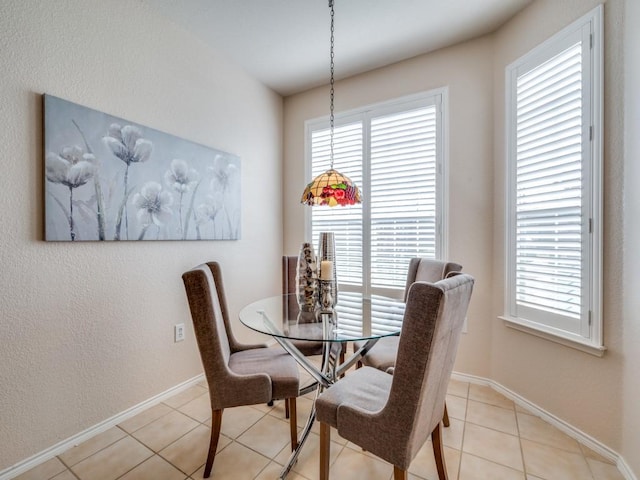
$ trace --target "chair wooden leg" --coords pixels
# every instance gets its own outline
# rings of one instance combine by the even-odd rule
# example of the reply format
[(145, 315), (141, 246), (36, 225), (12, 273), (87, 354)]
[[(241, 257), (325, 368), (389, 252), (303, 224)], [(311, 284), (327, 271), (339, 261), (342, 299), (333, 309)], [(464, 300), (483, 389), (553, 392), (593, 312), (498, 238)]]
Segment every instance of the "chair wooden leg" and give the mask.
[(292, 452), (296, 448), (298, 444), (297, 419), (297, 413), (296, 398), (294, 397), (285, 400), (285, 404), (287, 405), (289, 413), (290, 432), (291, 438), (291, 446)]
[(450, 425), (450, 423), (447, 409), (446, 402), (444, 406), (444, 411), (442, 423), (443, 423), (444, 427), (449, 427)]
[(363, 364), (361, 363), (363, 362), (357, 361), (356, 365), (356, 369), (357, 369), (361, 368)]
[(290, 418), (289, 403), (288, 399), (285, 399), (285, 418), (288, 419)]
[(207, 457), (204, 474), (204, 478), (209, 478), (210, 476), (216, 453), (220, 433), (223, 410), (221, 409), (219, 410), (212, 410), (212, 418), (211, 435), (208, 455)]
[(394, 465), (394, 473), (393, 480), (406, 480), (408, 479), (407, 472), (406, 470), (403, 470), (398, 467)]
[(442, 431), (439, 423), (431, 434), (434, 453), (435, 459), (438, 475), (439, 480), (448, 480), (442, 440)]
[(319, 480), (329, 480), (330, 447), (330, 437), (331, 429), (330, 425), (319, 421), (320, 429), (320, 475)]

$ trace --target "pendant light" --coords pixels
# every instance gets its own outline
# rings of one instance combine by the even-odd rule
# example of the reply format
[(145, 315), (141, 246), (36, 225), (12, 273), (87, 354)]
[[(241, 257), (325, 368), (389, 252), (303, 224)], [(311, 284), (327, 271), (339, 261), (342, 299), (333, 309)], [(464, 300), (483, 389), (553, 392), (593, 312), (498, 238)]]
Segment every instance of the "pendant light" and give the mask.
[(328, 207), (352, 205), (361, 203), (361, 198), (359, 189), (350, 179), (333, 168), (334, 162), (334, 9), (333, 0), (329, 0), (330, 15), (331, 19), (330, 54), (330, 168), (326, 171), (313, 179), (306, 187), (301, 199), (301, 203), (311, 206), (330, 206)]

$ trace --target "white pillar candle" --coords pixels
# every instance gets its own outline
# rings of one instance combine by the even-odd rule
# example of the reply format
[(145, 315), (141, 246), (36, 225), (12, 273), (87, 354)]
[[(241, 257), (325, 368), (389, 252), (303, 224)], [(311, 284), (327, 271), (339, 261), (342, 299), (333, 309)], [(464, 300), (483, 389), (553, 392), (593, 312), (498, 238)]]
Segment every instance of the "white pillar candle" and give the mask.
[(333, 262), (329, 260), (323, 260), (321, 261), (320, 270), (320, 279), (323, 280), (332, 280), (333, 274)]

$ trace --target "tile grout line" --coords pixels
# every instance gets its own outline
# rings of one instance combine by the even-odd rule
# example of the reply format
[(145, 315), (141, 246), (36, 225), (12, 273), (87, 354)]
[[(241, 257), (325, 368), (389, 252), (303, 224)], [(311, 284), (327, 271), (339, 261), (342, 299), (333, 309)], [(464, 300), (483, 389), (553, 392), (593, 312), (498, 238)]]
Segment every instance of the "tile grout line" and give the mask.
[(460, 447), (460, 456), (458, 462), (458, 470), (456, 478), (459, 480), (460, 479), (462, 462), (464, 444), (467, 422), (467, 417), (469, 405), (469, 401), (470, 385), (471, 384), (467, 383), (466, 390), (465, 405), (465, 409), (463, 423), (463, 429), (461, 442)]
[[(159, 402), (169, 408), (171, 410), (163, 415), (146, 423), (138, 428), (129, 433), (118, 425), (115, 425), (128, 436), (147, 449), (152, 452), (152, 455), (130, 469), (117, 478), (121, 478), (143, 463), (156, 456), (165, 461), (174, 468), (185, 475), (188, 479), (192, 474), (183, 471), (183, 470), (161, 455), (160, 456), (160, 451), (172, 445), (193, 431), (200, 426), (204, 426), (206, 428), (210, 428), (205, 423), (198, 420), (179, 410), (183, 406), (200, 397), (201, 395), (199, 395), (194, 398), (178, 406), (174, 407), (164, 402)], [(179, 413), (196, 422), (198, 424), (178, 437), (158, 451), (157, 452), (133, 435), (134, 433), (168, 415), (173, 411)], [(208, 394), (208, 389), (202, 394), (203, 395)], [(196, 469), (193, 473), (197, 472), (201, 465)], [(207, 418), (205, 422), (209, 419)]]
[(112, 442), (105, 445), (89, 455), (79, 460), (72, 465), (65, 462), (60, 456), (70, 451), (74, 448), (82, 444), (80, 444), (65, 451), (55, 457), (60, 461), (73, 476), (79, 480), (81, 480), (79, 476), (75, 472), (73, 468), (84, 461), (97, 454), (112, 446), (122, 440), (128, 436), (132, 436), (127, 432), (125, 431), (117, 425), (111, 428), (116, 428), (124, 433), (124, 436), (115, 440)]
[(65, 470), (56, 474), (49, 478), (49, 480), (53, 480), (57, 476), (67, 471), (75, 478), (78, 480), (80, 480), (79, 478), (67, 463), (66, 463), (58, 456), (55, 457), (59, 461), (65, 466)]
[[(520, 432), (516, 408), (516, 403), (512, 401), (510, 407), (505, 407), (501, 405), (497, 405), (493, 403), (489, 403), (481, 400), (468, 398), (467, 403), (467, 407), (466, 414), (469, 409), (469, 402), (472, 401), (507, 411), (511, 411), (514, 414), (516, 422), (516, 429), (517, 433), (515, 435), (489, 426), (476, 423), (467, 419), (467, 415), (465, 414), (464, 428), (466, 432), (467, 423), (502, 434), (508, 435), (513, 437), (517, 437), (519, 446), (523, 470), (519, 470), (508, 465), (477, 455), (469, 453), (467, 454), (512, 470), (523, 474), (525, 480), (527, 475), (526, 470)], [(469, 392), (471, 385), (469, 382)]]
[[(254, 450), (248, 446), (236, 440), (269, 414), (269, 412), (265, 412), (259, 409), (255, 408), (253, 409), (262, 414), (262, 416), (244, 430), (235, 438), (230, 437), (225, 435), (230, 441), (226, 446), (221, 447), (219, 451), (216, 451), (216, 456), (227, 448), (234, 443), (242, 446), (266, 458), (266, 456)], [(190, 474), (184, 471), (164, 457), (157, 451), (157, 454), (175, 468), (184, 473), (189, 477), (196, 473), (206, 462), (206, 460), (202, 464), (198, 466), (195, 471)], [(186, 402), (186, 403), (174, 409), (175, 410), (189, 418), (191, 418), (206, 428), (211, 429), (205, 422), (209, 420), (210, 416), (202, 422), (180, 411), (179, 408), (185, 405), (190, 402)], [(163, 450), (176, 442), (198, 427), (196, 426), (177, 439), (172, 442), (168, 445), (161, 450)], [(222, 431), (220, 431), (220, 435), (222, 435)], [(246, 406), (249, 407), (254, 407), (252, 406)], [(269, 459), (270, 461), (273, 459)]]
[[(154, 453), (154, 456), (157, 456), (182, 473), (183, 473), (189, 478), (201, 468), (206, 462), (204, 462), (195, 469), (195, 471), (190, 473), (186, 472), (159, 453), (163, 450), (174, 444), (180, 440), (200, 426), (203, 426), (211, 431), (211, 427), (205, 424), (212, 417), (207, 417), (203, 422), (181, 411), (180, 409), (192, 401), (198, 399), (201, 395), (198, 396), (178, 406), (174, 407), (163, 402), (165, 405), (173, 411), (177, 412), (198, 423), (197, 425), (177, 438), (157, 452), (133, 436), (133, 433), (164, 417), (172, 412), (170, 412), (147, 423), (129, 434), (128, 432), (124, 432)], [(238, 437), (243, 434), (270, 413), (255, 408), (253, 409), (262, 414), (262, 416), (240, 433)], [(219, 450), (216, 455), (226, 449), (227, 447), (235, 442), (263, 456), (263, 455), (240, 442), (236, 442), (237, 438), (227, 437), (231, 441)], [(208, 388), (207, 390), (203, 395), (207, 395), (208, 395)], [(125, 472), (124, 476), (129, 472)]]
[[(80, 480), (78, 476), (73, 471), (70, 465), (63, 461), (63, 459), (59, 457), (61, 456), (57, 456), (53, 458), (57, 458), (65, 467), (67, 472), (68, 470), (76, 479)], [(55, 476), (59, 475), (59, 473), (50, 478), (50, 480), (54, 478), (55, 478)], [(76, 462), (79, 463), (81, 462)]]
[(528, 475), (527, 472), (527, 467), (525, 459), (524, 450), (522, 444), (522, 438), (520, 430), (519, 420), (518, 415), (517, 406), (515, 402), (513, 402), (513, 409), (516, 422), (516, 428), (518, 435), (518, 443), (520, 448), (520, 452), (522, 461), (524, 478), (526, 480)]
[(587, 465), (587, 467), (593, 479), (595, 479), (596, 478), (591, 465), (582, 451), (582, 448), (581, 451), (582, 455), (583, 453), (583, 458), (585, 461)]
[[(122, 478), (130, 472), (144, 463), (155, 456), (159, 456), (161, 458), (165, 460), (164, 457), (161, 457), (158, 452), (156, 452), (148, 446), (136, 438), (131, 435), (128, 436), (153, 453), (152, 455), (146, 458), (139, 463), (134, 466), (126, 472), (116, 478), (115, 480)], [(175, 468), (178, 468), (170, 462), (166, 461)], [(181, 472), (183, 470), (177, 469)], [(189, 475), (185, 473), (185, 475)]]
[[(246, 444), (238, 440), (241, 436), (266, 417), (269, 416), (279, 421), (286, 422), (278, 416), (272, 414), (274, 407), (271, 407), (268, 413), (251, 405), (246, 406), (258, 412), (262, 415), (254, 422), (245, 429), (240, 432), (235, 438), (229, 437), (230, 442), (219, 450), (216, 455), (228, 448), (228, 447), (234, 443), (248, 449), (264, 458), (268, 460), (267, 464), (256, 476), (256, 477), (272, 462), (278, 465), (280, 465), (274, 458), (270, 458)], [(174, 407), (168, 406), (174, 410), (196, 421), (201, 425), (209, 429), (211, 428), (205, 423), (210, 417), (201, 422), (178, 409), (190, 402), (186, 402), (178, 407)], [(201, 468), (204, 463), (197, 468), (192, 474), (185, 472), (157, 452), (156, 454), (166, 461), (175, 468), (189, 476), (189, 478)], [(196, 428), (190, 430), (170, 444), (162, 449), (166, 448), (185, 436)], [(298, 475), (303, 476), (302, 475), (296, 472)], [(283, 449), (288, 447), (284, 446)]]

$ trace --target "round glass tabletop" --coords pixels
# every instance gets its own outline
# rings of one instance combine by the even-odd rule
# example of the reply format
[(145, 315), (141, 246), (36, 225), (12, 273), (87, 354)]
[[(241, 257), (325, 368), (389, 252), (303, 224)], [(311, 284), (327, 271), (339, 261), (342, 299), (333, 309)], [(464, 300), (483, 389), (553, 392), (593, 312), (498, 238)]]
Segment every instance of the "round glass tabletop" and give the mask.
[(299, 340), (338, 342), (372, 339), (399, 334), (404, 314), (405, 304), (400, 300), (378, 295), (367, 297), (355, 292), (339, 292), (337, 304), (333, 313), (326, 313), (319, 310), (312, 312), (300, 312), (298, 306), (295, 294), (285, 294), (259, 300), (244, 307), (239, 314), (240, 321), (249, 328), (258, 332), (277, 337)]

